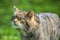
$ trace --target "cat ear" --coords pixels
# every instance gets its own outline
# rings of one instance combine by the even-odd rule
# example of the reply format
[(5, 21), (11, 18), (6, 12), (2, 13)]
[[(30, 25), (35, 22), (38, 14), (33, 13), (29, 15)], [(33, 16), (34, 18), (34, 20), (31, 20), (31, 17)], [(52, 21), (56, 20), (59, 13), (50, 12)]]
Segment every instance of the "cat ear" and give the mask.
[(16, 7), (17, 6), (13, 6), (15, 11), (19, 11), (18, 7), (17, 9)]
[(32, 10), (28, 12), (28, 16), (31, 22), (35, 21), (34, 20), (34, 12)]
[(34, 12), (32, 10), (28, 12), (28, 15), (31, 19), (34, 15)]

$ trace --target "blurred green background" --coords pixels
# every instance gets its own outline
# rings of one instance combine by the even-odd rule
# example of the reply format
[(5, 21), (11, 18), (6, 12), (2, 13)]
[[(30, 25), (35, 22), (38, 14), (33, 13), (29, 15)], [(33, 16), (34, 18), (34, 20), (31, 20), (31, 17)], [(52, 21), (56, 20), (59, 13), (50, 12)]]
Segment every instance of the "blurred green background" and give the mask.
[[(13, 7), (14, 5), (21, 10), (26, 10), (27, 11), (32, 10), (36, 13), (45, 12), (50, 12), (55, 13), (60, 16), (60, 0), (0, 0), (0, 40), (21, 40), (20, 36), (20, 32), (19, 32), (15, 29), (12, 27), (11, 22), (11, 18), (14, 12), (13, 9), (14, 11)], [(60, 40), (60, 39), (59, 38), (59, 40)]]

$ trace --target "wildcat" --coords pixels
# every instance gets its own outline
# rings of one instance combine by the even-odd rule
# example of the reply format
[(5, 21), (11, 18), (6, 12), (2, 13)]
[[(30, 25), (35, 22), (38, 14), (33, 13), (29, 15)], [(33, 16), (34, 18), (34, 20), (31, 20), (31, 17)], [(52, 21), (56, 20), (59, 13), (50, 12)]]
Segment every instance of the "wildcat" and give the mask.
[(58, 35), (59, 37), (58, 33), (59, 35), (58, 30), (58, 28), (60, 24), (60, 22), (59, 18), (56, 14), (50, 13), (46, 13), (34, 14), (34, 12), (33, 11), (25, 12), (27, 11), (22, 11), (18, 9), (14, 6), (15, 10), (14, 14), (12, 18), (12, 24), (14, 25), (14, 29), (15, 27), (18, 31), (18, 28), (21, 33), (21, 35), (22, 39), (20, 40), (58, 40)]

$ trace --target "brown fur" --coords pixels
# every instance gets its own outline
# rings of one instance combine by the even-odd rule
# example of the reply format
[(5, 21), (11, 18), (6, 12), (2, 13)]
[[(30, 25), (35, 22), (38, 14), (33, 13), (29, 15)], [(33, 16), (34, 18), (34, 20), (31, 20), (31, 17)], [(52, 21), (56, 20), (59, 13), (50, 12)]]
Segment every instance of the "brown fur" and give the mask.
[[(16, 25), (19, 25), (19, 26), (15, 26), (18, 27), (16, 29), (19, 28), (19, 29), (22, 29), (20, 31), (21, 33), (22, 40), (58, 40), (58, 28), (60, 24), (59, 23), (60, 21), (59, 21), (59, 17), (55, 14), (48, 13), (48, 14), (47, 13), (42, 13), (43, 14), (35, 15), (33, 11), (26, 12), (26, 11), (20, 11), (17, 9), (15, 7), (16, 10), (14, 15), (15, 18), (12, 18), (13, 20), (12, 22), (15, 23)], [(20, 24), (22, 24), (22, 26)], [(16, 18), (16, 17), (18, 17)], [(21, 15), (22, 15), (22, 16)], [(20, 17), (21, 16), (21, 17)]]

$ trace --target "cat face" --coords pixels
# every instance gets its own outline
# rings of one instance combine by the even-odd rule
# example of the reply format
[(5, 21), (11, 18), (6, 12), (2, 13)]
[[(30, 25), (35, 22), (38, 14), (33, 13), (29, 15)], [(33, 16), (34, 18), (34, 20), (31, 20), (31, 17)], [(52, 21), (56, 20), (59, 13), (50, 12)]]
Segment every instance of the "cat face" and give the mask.
[(29, 28), (32, 22), (33, 24), (34, 18), (34, 12), (33, 11), (25, 12), (27, 11), (22, 11), (18, 9), (15, 7), (14, 6), (15, 10), (14, 15), (12, 17), (12, 24), (14, 28), (27, 29), (28, 29), (28, 26)]
[(23, 25), (25, 22), (24, 18), (27, 13), (26, 11), (22, 11), (18, 9), (15, 7), (14, 8), (15, 10), (13, 15), (12, 18), (12, 24), (14, 28), (19, 28), (23, 29), (24, 28)]

